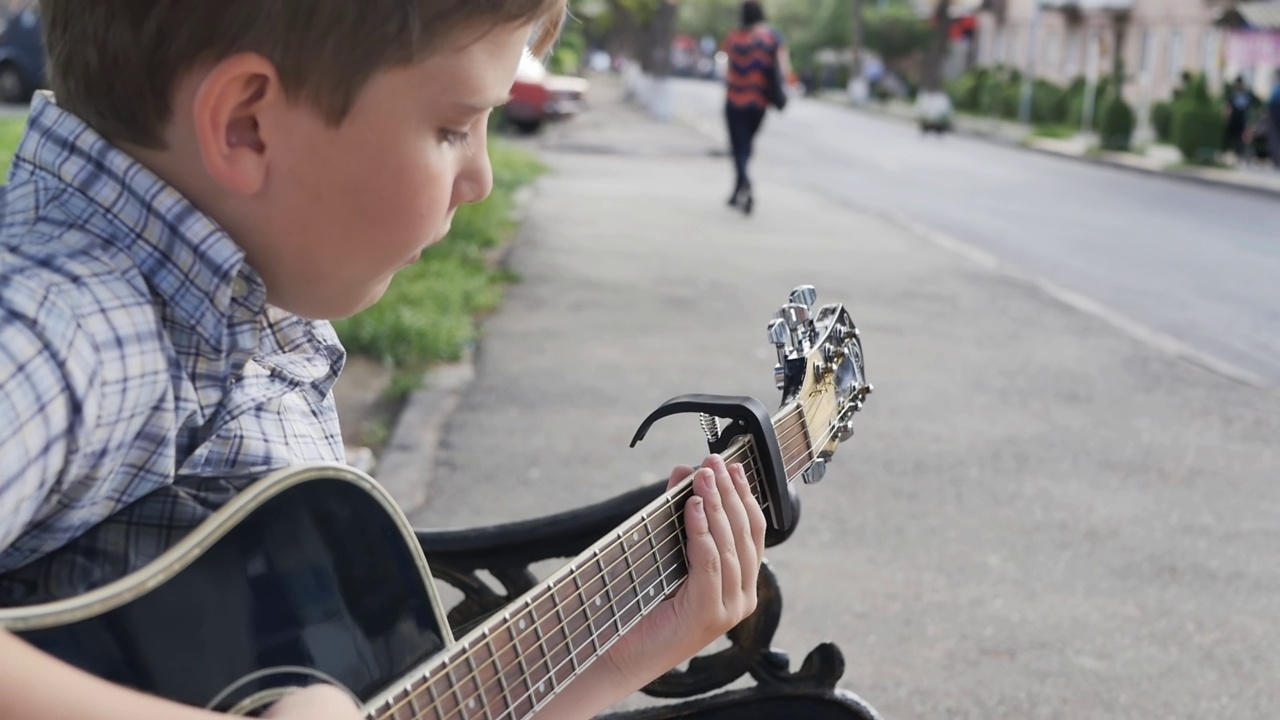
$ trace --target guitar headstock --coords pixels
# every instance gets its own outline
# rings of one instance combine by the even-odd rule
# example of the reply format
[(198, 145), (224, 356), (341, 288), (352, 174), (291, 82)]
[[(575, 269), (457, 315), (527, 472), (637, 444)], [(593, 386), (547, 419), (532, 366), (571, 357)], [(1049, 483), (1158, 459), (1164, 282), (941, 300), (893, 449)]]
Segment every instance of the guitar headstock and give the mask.
[(782, 394), (782, 405), (797, 404), (802, 408), (815, 460), (805, 473), (805, 482), (818, 482), (824, 473), (826, 461), (833, 455), (839, 444), (853, 436), (855, 415), (862, 409), (873, 388), (866, 380), (863, 350), (859, 331), (843, 304), (836, 303), (816, 306), (817, 294), (813, 285), (803, 285), (796, 288), (768, 326), (768, 339), (777, 349), (778, 363), (775, 369), (775, 381)]

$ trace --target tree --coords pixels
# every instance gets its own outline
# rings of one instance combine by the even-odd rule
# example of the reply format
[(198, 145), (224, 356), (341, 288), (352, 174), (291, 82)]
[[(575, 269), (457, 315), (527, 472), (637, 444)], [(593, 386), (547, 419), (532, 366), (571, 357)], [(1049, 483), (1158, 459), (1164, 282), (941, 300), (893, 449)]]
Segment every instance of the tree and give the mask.
[(927, 49), (933, 33), (929, 23), (921, 19), (912, 7), (902, 4), (895, 4), (871, 10), (867, 15), (865, 24), (866, 32), (866, 47), (880, 55), (889, 64)]
[(697, 37), (709, 36), (719, 38), (723, 36), (727, 30), (737, 25), (740, 19), (741, 0), (684, 0), (680, 5), (678, 27), (681, 32)]
[(865, 45), (866, 27), (865, 21), (864, 0), (851, 0), (852, 6), (851, 41), (852, 59), (851, 76), (855, 78), (860, 77), (862, 72), (861, 54)]
[(927, 49), (922, 70), (921, 85), (922, 90), (932, 92), (940, 92), (942, 88), (942, 68), (949, 45), (951, 22), (950, 12), (951, 0), (936, 0), (936, 5), (932, 14), (933, 32), (932, 40)]

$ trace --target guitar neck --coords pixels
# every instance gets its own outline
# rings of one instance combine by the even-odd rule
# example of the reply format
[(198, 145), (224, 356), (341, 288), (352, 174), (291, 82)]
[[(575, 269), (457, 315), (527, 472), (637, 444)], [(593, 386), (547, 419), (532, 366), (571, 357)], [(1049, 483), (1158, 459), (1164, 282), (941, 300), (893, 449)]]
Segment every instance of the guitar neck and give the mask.
[[(394, 694), (385, 695), (368, 716), (372, 720), (517, 720), (529, 717), (659, 603), (678, 589), (686, 577), (683, 506), (692, 493), (692, 476), (663, 495), (548, 579), (414, 673)], [(790, 481), (814, 460), (812, 446), (799, 406), (789, 406), (772, 419)], [(727, 462), (742, 462), (749, 484), (758, 491), (764, 480), (758, 474), (759, 463), (752, 441), (743, 435), (723, 453)]]

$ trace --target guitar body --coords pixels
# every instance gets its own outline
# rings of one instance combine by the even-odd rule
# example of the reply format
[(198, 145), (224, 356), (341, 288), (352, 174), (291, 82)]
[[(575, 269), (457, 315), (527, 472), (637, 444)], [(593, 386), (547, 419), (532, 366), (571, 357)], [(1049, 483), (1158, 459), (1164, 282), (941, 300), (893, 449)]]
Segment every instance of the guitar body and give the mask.
[(344, 467), (315, 466), (282, 472), (260, 481), (146, 569), (87, 595), (41, 607), (0, 611), (0, 622), (37, 647), (104, 679), (191, 705), (241, 713), (256, 711), (278, 698), (279, 689), (323, 681), (348, 689), (362, 704), (452, 642), (420, 549), (405, 519), (381, 489), (369, 479)]

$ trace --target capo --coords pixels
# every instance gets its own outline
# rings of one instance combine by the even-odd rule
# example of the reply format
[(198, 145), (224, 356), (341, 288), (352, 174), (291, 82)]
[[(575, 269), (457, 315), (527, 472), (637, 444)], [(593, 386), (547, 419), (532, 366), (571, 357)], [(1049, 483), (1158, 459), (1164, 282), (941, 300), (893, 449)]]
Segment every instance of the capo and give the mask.
[(650, 428), (659, 420), (672, 415), (692, 413), (703, 414), (730, 421), (717, 438), (707, 437), (711, 453), (723, 453), (737, 437), (748, 434), (753, 440), (758, 462), (763, 505), (767, 506), (767, 517), (771, 531), (788, 535), (796, 522), (796, 513), (780, 448), (771, 418), (765, 406), (756, 398), (705, 394), (689, 394), (673, 398), (665, 402), (645, 419), (629, 445), (633, 447), (644, 438)]

